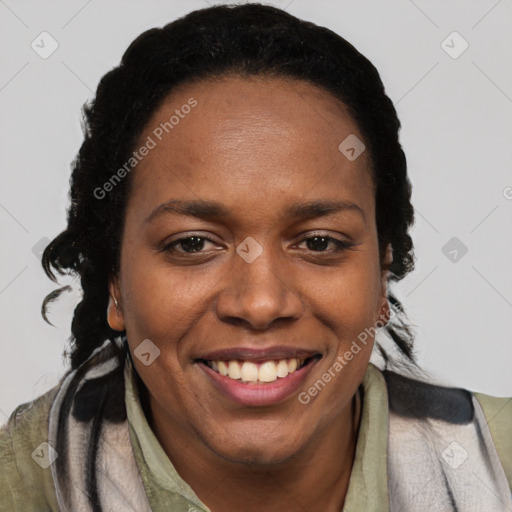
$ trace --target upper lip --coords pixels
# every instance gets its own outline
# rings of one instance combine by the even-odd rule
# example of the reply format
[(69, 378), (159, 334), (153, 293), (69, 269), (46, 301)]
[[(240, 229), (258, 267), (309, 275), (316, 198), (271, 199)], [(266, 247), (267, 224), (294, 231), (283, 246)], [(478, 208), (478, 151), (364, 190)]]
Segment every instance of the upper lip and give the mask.
[(211, 361), (245, 360), (249, 360), (255, 362), (271, 360), (292, 359), (292, 358), (305, 359), (321, 354), (317, 351), (295, 347), (279, 346), (263, 348), (238, 347), (234, 347), (212, 351), (201, 355), (195, 359)]

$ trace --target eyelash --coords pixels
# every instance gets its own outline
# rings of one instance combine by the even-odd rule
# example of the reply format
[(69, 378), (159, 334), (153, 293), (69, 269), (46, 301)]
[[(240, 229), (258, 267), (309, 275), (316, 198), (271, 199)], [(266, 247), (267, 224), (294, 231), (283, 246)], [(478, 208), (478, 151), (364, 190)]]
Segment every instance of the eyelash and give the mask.
[[(351, 248), (356, 245), (356, 244), (329, 236), (325, 236), (320, 234), (314, 234), (300, 240), (298, 243), (303, 243), (316, 238), (321, 238), (333, 243), (337, 248), (333, 251), (320, 251), (308, 250), (311, 252), (317, 254), (329, 254), (338, 253)], [(175, 252), (186, 255), (202, 254), (204, 251), (191, 252), (181, 251), (175, 251), (175, 246), (179, 245), (182, 242), (193, 238), (197, 238), (201, 240), (208, 241), (214, 244), (216, 243), (208, 237), (196, 235), (191, 235), (174, 240), (167, 244), (162, 248), (162, 252)]]

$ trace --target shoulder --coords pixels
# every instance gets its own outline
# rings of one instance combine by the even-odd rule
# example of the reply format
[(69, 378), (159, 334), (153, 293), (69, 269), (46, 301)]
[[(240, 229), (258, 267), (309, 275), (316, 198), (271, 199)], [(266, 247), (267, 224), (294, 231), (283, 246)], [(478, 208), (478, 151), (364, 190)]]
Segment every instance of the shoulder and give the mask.
[(481, 406), (486, 418), (488, 426), (510, 486), (512, 490), (512, 397), (500, 398), (476, 392), (473, 394)]
[(51, 473), (50, 464), (57, 455), (48, 443), (48, 422), (50, 408), (59, 386), (57, 386), (33, 401), (18, 406), (11, 415), (7, 422), (0, 430), (0, 510), (7, 510), (28, 512), (33, 511), (44, 512), (58, 510), (56, 501)]
[(475, 407), (480, 406), (485, 417), (485, 422), (490, 434), (511, 489), (512, 489), (512, 397), (500, 398), (472, 391), (466, 389), (433, 384), (414, 379), (385, 369), (382, 373), (386, 382), (390, 411), (402, 417), (416, 418), (422, 420), (438, 420), (454, 425), (465, 425), (472, 421), (475, 416)]

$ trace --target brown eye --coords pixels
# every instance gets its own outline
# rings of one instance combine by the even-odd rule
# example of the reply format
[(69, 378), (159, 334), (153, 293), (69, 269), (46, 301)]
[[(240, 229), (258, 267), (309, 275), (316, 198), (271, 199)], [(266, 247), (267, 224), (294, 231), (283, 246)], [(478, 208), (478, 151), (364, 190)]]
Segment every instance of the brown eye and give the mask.
[[(312, 236), (314, 237), (309, 237), (303, 240), (303, 242), (306, 242), (307, 249), (316, 252), (338, 252), (353, 246), (354, 244), (336, 239), (336, 238), (325, 236)], [(330, 244), (334, 245), (334, 250), (326, 251)]]
[[(169, 244), (164, 247), (164, 251), (172, 252), (185, 253), (194, 253), (201, 252), (206, 242), (212, 242), (205, 237), (195, 236), (190, 236), (176, 240)], [(178, 247), (182, 250), (177, 249)]]

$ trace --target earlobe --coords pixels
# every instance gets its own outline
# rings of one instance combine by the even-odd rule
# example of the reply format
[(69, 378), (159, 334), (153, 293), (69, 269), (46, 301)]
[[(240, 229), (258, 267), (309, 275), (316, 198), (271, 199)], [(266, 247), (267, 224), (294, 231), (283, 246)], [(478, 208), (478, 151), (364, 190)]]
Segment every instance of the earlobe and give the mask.
[(386, 250), (382, 264), (381, 277), (381, 295), (387, 298), (387, 290), (389, 274), (389, 268), (393, 260), (393, 250), (391, 244), (387, 244)]
[(120, 297), (120, 292), (118, 283), (117, 279), (109, 283), (109, 301), (107, 309), (107, 321), (111, 329), (118, 331), (124, 331), (125, 329), (124, 314), (123, 316), (122, 306), (118, 297)]
[(391, 244), (388, 244), (384, 258), (382, 269), (381, 277), (381, 304), (379, 316), (378, 320), (379, 326), (385, 326), (389, 322), (390, 312), (390, 307), (388, 299), (388, 289), (389, 267), (393, 260), (393, 252)]
[(386, 251), (384, 257), (383, 267), (388, 271), (389, 267), (391, 264), (393, 260), (393, 249), (391, 244), (389, 243), (386, 248)]
[(383, 298), (383, 303), (381, 307), (380, 312), (378, 319), (376, 323), (376, 327), (383, 327), (387, 325), (389, 321), (390, 317), (390, 309), (389, 302), (387, 298)]

